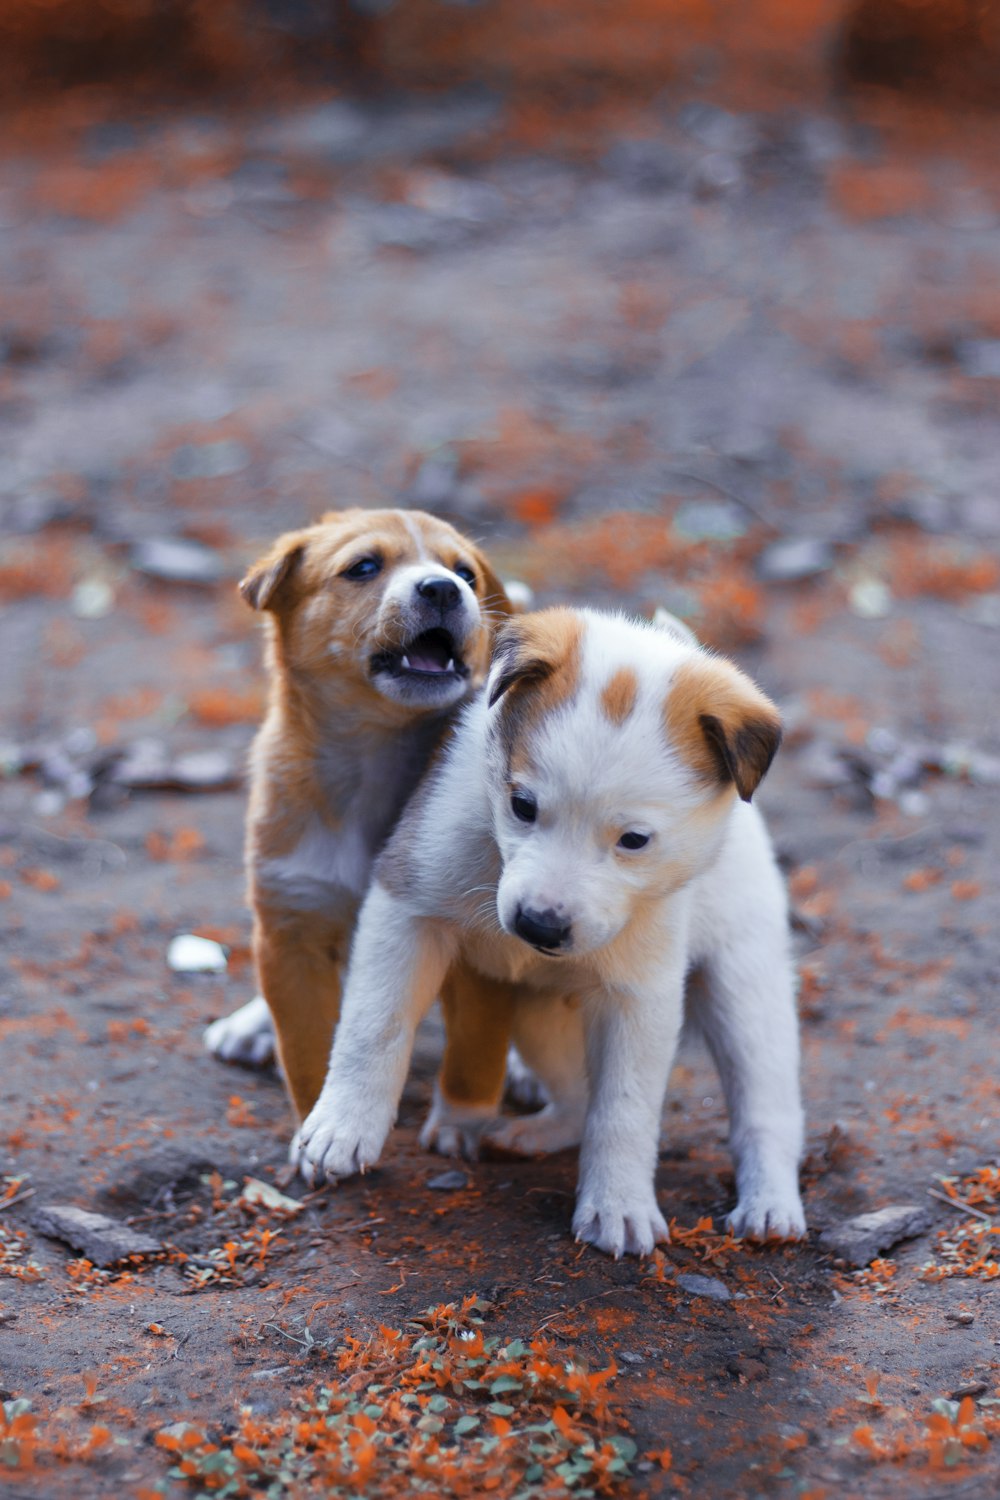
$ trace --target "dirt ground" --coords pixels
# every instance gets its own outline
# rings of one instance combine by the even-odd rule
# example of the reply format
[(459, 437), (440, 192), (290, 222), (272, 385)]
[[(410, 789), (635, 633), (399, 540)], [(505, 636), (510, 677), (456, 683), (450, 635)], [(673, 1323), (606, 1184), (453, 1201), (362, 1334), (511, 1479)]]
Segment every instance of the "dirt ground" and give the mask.
[[(546, 122), (483, 92), (129, 114), (79, 104), (40, 130), (7, 132), (0, 189), (0, 723), (0, 905), (5, 933), (0, 991), (0, 1470), (26, 1497), (356, 1493), (804, 1496), (988, 1495), (1000, 1482), (997, 1260), (995, 1001), (1000, 578), (1000, 173), (992, 118), (927, 126), (875, 100), (750, 109), (695, 81), (648, 102)], [(381, 1169), (285, 1210), (242, 1201), (245, 1179), (280, 1182), (291, 1121), (277, 1075), (224, 1068), (202, 1049), (201, 1029), (253, 992), (241, 874), (242, 759), (262, 703), (258, 636), (233, 584), (270, 537), (339, 504), (396, 502), (436, 509), (472, 532), (541, 600), (673, 609), (754, 672), (785, 709), (789, 735), (761, 796), (789, 874), (796, 914), (808, 1128), (806, 1244), (755, 1249), (721, 1232), (733, 1187), (717, 1080), (702, 1055), (684, 1055), (672, 1082), (658, 1185), (675, 1241), (653, 1261), (612, 1263), (569, 1236), (575, 1158), (462, 1165), (458, 1179), (416, 1144), (440, 1035), (430, 1024)], [(41, 1205), (93, 1208), (157, 1236), (165, 1256), (103, 1273), (33, 1224)], [(857, 1271), (819, 1244), (822, 1230), (888, 1203), (925, 1206), (928, 1230)], [(220, 791), (122, 787), (141, 741), (145, 763), (209, 751)], [(230, 953), (224, 975), (172, 974), (167, 944), (187, 931), (218, 939)], [(203, 584), (152, 577), (165, 538), (193, 540)], [(455, 1375), (481, 1329), (492, 1347), (488, 1390)], [(318, 1434), (324, 1404), (339, 1412), (336, 1454)]]

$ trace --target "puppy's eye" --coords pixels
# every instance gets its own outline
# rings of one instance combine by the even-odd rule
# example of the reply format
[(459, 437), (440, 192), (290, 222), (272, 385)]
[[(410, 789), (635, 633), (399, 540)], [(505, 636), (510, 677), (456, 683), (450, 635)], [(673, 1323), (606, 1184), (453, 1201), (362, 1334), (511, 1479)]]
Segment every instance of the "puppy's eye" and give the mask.
[(618, 847), (630, 851), (635, 851), (644, 848), (650, 841), (650, 835), (632, 831), (623, 834), (618, 841)]
[(476, 584), (476, 576), (474, 572), (470, 567), (461, 564), (456, 566), (453, 570), (455, 574), (466, 582), (474, 589)]
[(537, 812), (537, 803), (531, 794), (516, 791), (511, 794), (511, 808), (516, 818), (523, 823), (530, 824), (536, 822)]
[(360, 559), (343, 572), (342, 576), (354, 580), (366, 580), (375, 576), (382, 571), (383, 562), (380, 557), (372, 555)]

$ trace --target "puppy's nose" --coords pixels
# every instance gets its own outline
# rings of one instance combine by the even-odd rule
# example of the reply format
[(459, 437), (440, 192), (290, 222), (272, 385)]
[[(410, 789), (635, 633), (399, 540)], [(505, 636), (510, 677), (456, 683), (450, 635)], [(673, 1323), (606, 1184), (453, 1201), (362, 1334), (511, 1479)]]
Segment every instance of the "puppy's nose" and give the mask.
[(460, 592), (455, 582), (448, 578), (429, 576), (416, 584), (416, 591), (424, 599), (440, 608), (442, 612), (455, 608), (460, 601)]
[(540, 912), (518, 906), (514, 924), (517, 935), (534, 946), (554, 950), (569, 944), (572, 932), (572, 924), (564, 921), (553, 909), (547, 909)]

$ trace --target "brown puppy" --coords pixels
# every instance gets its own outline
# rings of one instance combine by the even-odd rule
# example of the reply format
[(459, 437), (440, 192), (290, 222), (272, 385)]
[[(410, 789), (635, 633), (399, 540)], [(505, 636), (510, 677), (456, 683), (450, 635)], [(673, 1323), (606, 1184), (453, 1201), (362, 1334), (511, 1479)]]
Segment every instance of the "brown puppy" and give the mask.
[[(420, 511), (354, 509), (327, 515), (318, 525), (283, 535), (239, 585), (245, 600), (268, 617), (269, 708), (252, 750), (246, 858), (259, 983), (276, 1032), (279, 1058), (296, 1113), (304, 1118), (322, 1087), (340, 1003), (341, 978), (358, 907), (368, 887), (371, 866), (458, 707), (486, 677), (493, 624), (512, 612), (506, 593), (482, 553), (451, 526)], [(260, 998), (209, 1028), (205, 1042), (217, 1056), (249, 1058), (266, 1046), (267, 1013)], [(499, 1028), (495, 1046), (467, 1086), (478, 1093), (502, 1075), (507, 1035)], [(456, 972), (446, 984), (446, 1014), (464, 977)]]

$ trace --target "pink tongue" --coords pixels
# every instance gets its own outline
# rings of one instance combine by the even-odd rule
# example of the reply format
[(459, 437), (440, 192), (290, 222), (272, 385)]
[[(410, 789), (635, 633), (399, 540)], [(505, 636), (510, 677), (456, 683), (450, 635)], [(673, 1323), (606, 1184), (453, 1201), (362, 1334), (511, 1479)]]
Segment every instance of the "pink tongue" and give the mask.
[(444, 648), (428, 645), (423, 646), (413, 645), (407, 649), (407, 655), (411, 669), (432, 673), (443, 673), (447, 670), (448, 660), (444, 653)]

